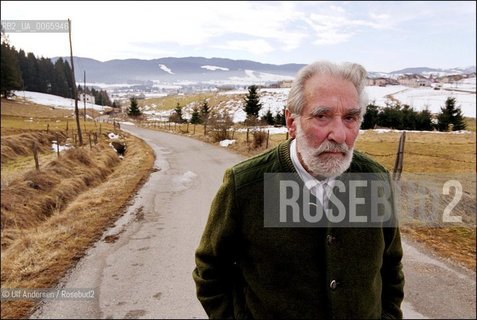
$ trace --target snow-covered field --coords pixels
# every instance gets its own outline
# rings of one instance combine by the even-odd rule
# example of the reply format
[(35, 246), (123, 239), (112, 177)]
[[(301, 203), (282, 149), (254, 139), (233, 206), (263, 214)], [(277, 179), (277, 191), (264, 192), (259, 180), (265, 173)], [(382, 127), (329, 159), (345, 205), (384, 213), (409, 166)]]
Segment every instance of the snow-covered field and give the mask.
[(440, 108), (444, 106), (445, 102), (448, 97), (454, 97), (456, 100), (456, 106), (460, 106), (463, 114), (468, 117), (476, 117), (476, 96), (475, 91), (473, 93), (457, 91), (435, 90), (428, 88), (413, 88), (392, 95), (402, 103), (410, 105), (416, 110), (420, 111), (426, 108), (432, 113), (436, 113), (440, 112)]
[[(74, 99), (68, 98), (47, 94), (35, 92), (25, 91), (14, 91), (15, 95), (19, 98), (23, 98), (34, 103), (44, 105), (57, 107), (71, 109), (75, 109), (75, 103)], [(104, 106), (88, 103), (86, 105), (87, 108), (92, 108), (98, 110), (102, 110)], [(78, 107), (83, 108), (85, 104), (81, 101), (78, 101)]]
[[(475, 77), (466, 82), (461, 84), (449, 86), (445, 89), (437, 90), (430, 88), (412, 88), (400, 85), (383, 87), (375, 86), (367, 86), (366, 91), (369, 101), (384, 107), (387, 102), (393, 102), (386, 96), (391, 95), (403, 104), (407, 104), (413, 107), (415, 111), (420, 111), (426, 108), (433, 113), (440, 113), (440, 108), (444, 106), (447, 97), (456, 97), (456, 106), (460, 106), (464, 116), (476, 118), (476, 110)], [(285, 106), (289, 89), (283, 89), (262, 89), (260, 92), (262, 107), (260, 115), (265, 114), (269, 108), (274, 115)], [(247, 94), (246, 90), (225, 92), (219, 94)], [(241, 115), (236, 119), (241, 119), (245, 117), (245, 114)]]
[[(456, 98), (456, 105), (460, 107), (464, 115), (468, 117), (476, 117), (476, 101), (475, 78), (471, 78), (456, 84), (448, 85), (444, 85), (441, 90), (435, 90), (429, 87), (417, 88), (411, 88), (401, 85), (381, 87), (377, 86), (367, 86), (366, 90), (369, 100), (380, 106), (385, 106), (387, 102), (393, 102), (389, 98), (390, 94), (395, 99), (399, 100), (403, 104), (408, 104), (417, 111), (422, 110), (426, 108), (433, 113), (438, 113), (445, 104), (447, 97), (452, 97)], [(282, 88), (272, 89), (264, 88), (259, 91), (262, 108), (259, 116), (263, 116), (269, 109), (274, 115), (278, 112), (282, 111), (286, 104), (289, 88)], [(35, 103), (73, 109), (74, 107), (74, 100), (46, 94), (26, 91), (16, 91), (15, 94), (19, 97), (23, 97)], [(235, 101), (231, 99), (223, 107), (227, 109), (232, 117), (234, 122), (239, 122), (244, 121), (246, 115), (242, 108), (243, 101)], [(171, 111), (154, 111), (151, 105), (145, 113), (158, 120), (166, 120)], [(247, 94), (247, 90), (236, 90), (232, 91), (217, 93), (222, 95), (243, 94)], [(184, 111), (185, 119), (190, 118), (192, 106), (185, 106)], [(87, 104), (87, 108), (93, 108), (98, 110), (102, 110), (103, 106)], [(79, 101), (79, 106), (83, 108), (83, 103)]]

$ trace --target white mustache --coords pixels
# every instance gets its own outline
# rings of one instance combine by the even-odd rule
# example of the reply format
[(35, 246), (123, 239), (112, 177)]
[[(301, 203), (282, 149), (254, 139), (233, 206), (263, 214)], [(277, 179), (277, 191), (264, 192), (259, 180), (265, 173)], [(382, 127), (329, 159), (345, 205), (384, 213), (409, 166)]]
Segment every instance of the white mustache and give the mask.
[(341, 152), (345, 154), (349, 153), (349, 147), (345, 144), (340, 144), (328, 141), (324, 141), (316, 150), (314, 153), (316, 154), (314, 155), (319, 155), (325, 152)]

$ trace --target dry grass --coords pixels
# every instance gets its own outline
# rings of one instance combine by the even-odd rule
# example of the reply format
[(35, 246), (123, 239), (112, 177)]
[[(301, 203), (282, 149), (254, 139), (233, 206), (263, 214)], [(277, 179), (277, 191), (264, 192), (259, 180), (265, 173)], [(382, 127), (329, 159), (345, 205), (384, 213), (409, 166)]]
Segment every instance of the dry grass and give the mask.
[(19, 231), (34, 227), (46, 220), (55, 212), (60, 212), (78, 195), (88, 189), (98, 185), (104, 181), (120, 161), (115, 151), (105, 143), (95, 146), (93, 151), (88, 148), (76, 148), (68, 150), (59, 158), (51, 161), (39, 171), (33, 169), (25, 173), (22, 179), (14, 181), (1, 191), (2, 202), (1, 207), (1, 243), (2, 249), (7, 248), (9, 244), (15, 241)]
[[(18, 99), (13, 101), (2, 98), (0, 106), (1, 110), (1, 136), (12, 135), (41, 130), (47, 130), (55, 132), (61, 131), (67, 134), (71, 137), (77, 130), (76, 123), (73, 110), (52, 107), (40, 105)], [(112, 126), (91, 121), (83, 122), (83, 111), (80, 107), (79, 111), (80, 115), (80, 127), (84, 134), (90, 131), (99, 131), (101, 126), (105, 131)], [(87, 110), (87, 115), (99, 116), (96, 110)]]
[(213, 93), (195, 93), (193, 94), (168, 96), (155, 98), (149, 98), (142, 100), (138, 100), (139, 107), (144, 108), (142, 107), (147, 106), (153, 110), (159, 111), (166, 110), (170, 110), (175, 109), (178, 103), (183, 107), (190, 104), (194, 106), (200, 107), (206, 99), (209, 106), (212, 109), (232, 99), (241, 100), (245, 95), (235, 94), (220, 95)]
[(402, 233), (423, 244), (428, 248), (430, 248), (433, 252), (458, 264), (475, 271), (476, 263), (476, 232), (474, 227), (464, 227), (459, 227), (432, 228), (420, 227), (409, 227), (401, 228)]
[(33, 156), (33, 146), (35, 143), (39, 153), (51, 153), (52, 141), (60, 140), (60, 144), (64, 144), (67, 138), (63, 132), (33, 132), (29, 132), (6, 136), (1, 139), (1, 162), (2, 164), (13, 161), (18, 157), (27, 156)]
[(60, 108), (36, 104), (32, 102), (26, 101), (20, 97), (18, 97), (15, 100), (1, 99), (1, 112), (2, 116), (24, 117), (28, 118), (32, 117), (33, 114), (35, 118), (54, 118), (69, 117), (73, 118), (73, 111), (70, 109)]
[[(119, 216), (137, 189), (149, 175), (154, 159), (152, 151), (144, 142), (126, 133), (121, 133), (128, 147), (124, 160), (119, 160), (106, 141), (90, 149), (88, 146), (63, 153), (59, 159), (50, 155), (41, 157), (43, 162), (39, 172), (26, 170), (27, 165), (31, 170), (31, 162), (22, 157), (17, 157), (2, 166), (2, 176), (6, 167), (11, 173), (11, 181), (2, 190), (2, 237), (1, 282), (2, 288), (52, 288), (86, 251)], [(29, 316), (37, 302), (25, 301), (2, 301), (1, 318), (24, 318)], [(5, 131), (2, 112), (2, 133)]]

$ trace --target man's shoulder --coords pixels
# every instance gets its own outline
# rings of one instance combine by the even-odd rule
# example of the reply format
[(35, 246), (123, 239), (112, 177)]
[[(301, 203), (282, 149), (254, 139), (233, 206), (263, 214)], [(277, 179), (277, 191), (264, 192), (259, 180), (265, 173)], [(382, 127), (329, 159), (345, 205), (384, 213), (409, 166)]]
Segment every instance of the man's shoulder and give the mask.
[(245, 160), (237, 164), (231, 168), (233, 173), (236, 186), (236, 188), (242, 188), (248, 185), (263, 181), (264, 177), (264, 174), (269, 173), (281, 172), (287, 169), (283, 165), (283, 161), (286, 161), (287, 155), (287, 149), (289, 145), (289, 141), (282, 143), (276, 147)]
[(388, 173), (388, 170), (382, 165), (362, 152), (355, 150), (353, 154), (353, 158), (350, 167), (348, 171), (354, 173), (354, 172), (367, 173)]

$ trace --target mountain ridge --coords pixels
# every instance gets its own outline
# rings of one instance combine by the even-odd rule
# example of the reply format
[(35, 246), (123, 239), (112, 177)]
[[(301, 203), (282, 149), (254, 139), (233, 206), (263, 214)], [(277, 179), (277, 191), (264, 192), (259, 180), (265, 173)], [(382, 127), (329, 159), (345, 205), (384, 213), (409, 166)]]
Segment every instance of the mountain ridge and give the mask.
[[(83, 79), (83, 71), (86, 71), (87, 82), (122, 83), (131, 83), (164, 82), (169, 83), (181, 81), (204, 82), (220, 82), (225, 83), (229, 80), (235, 80), (246, 79), (267, 82), (292, 79), (305, 64), (290, 63), (277, 65), (249, 60), (238, 60), (215, 57), (211, 58), (199, 57), (166, 57), (148, 60), (131, 58), (127, 59), (112, 59), (104, 62), (90, 58), (74, 56), (74, 61), (77, 81), (81, 83)], [(447, 69), (443, 69), (424, 67), (413, 67), (390, 72), (368, 72), (370, 77), (395, 77), (401, 74), (419, 74), (427, 76), (431, 74), (443, 75), (458, 74), (466, 74), (475, 72), (475, 65), (464, 68), (459, 67)], [(50, 59), (54, 62), (60, 57), (55, 57)], [(61, 57), (69, 62), (70, 57)]]

